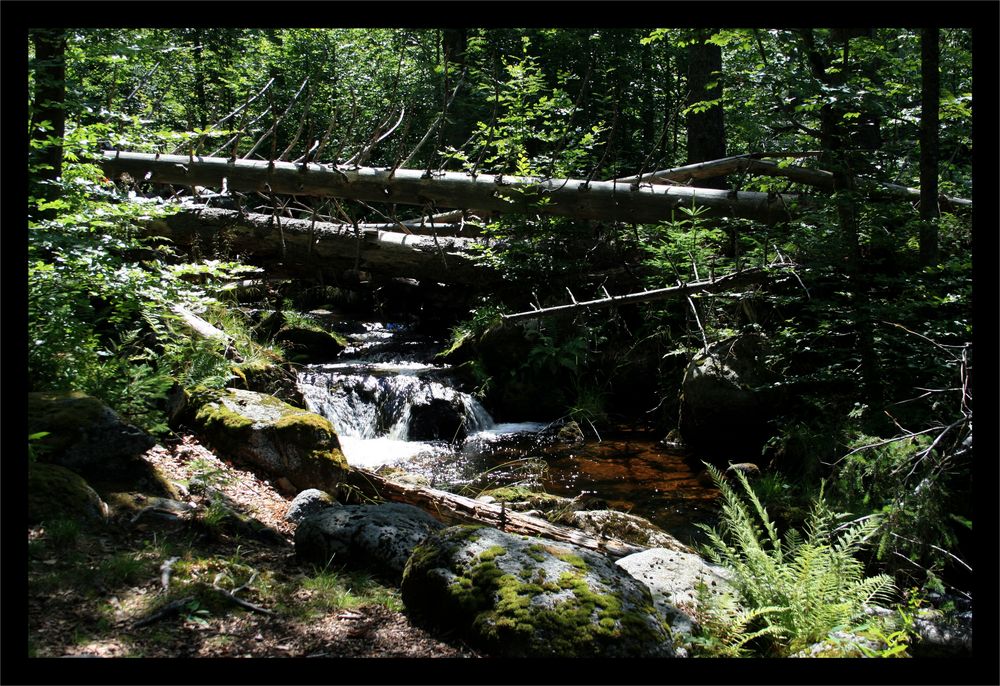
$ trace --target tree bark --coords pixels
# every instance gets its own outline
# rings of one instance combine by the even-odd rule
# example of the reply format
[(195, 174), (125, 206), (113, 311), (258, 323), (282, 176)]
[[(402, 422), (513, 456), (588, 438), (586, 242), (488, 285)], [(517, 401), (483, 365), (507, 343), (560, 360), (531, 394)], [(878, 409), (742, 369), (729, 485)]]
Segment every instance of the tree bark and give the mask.
[(403, 276), (436, 282), (465, 284), (487, 287), (499, 278), (494, 272), (477, 264), (469, 248), (471, 239), (407, 234), (366, 228), (356, 234), (352, 225), (321, 222), (210, 208), (184, 211), (144, 222), (147, 234), (170, 238), (174, 243), (188, 248), (197, 243), (203, 246), (223, 244), (236, 253), (251, 253), (254, 263), (267, 268), (274, 275), (320, 272), (337, 281), (345, 272), (358, 270), (393, 276)]
[[(723, 96), (722, 81), (722, 54), (720, 46), (705, 42), (711, 35), (711, 29), (697, 29), (694, 40), (688, 46), (688, 87), (690, 91), (689, 104), (705, 101), (721, 100)], [(687, 116), (687, 159), (689, 164), (726, 157), (726, 143), (723, 106), (721, 102), (702, 112), (690, 112)], [(726, 187), (723, 178), (696, 179), (696, 186), (722, 189)]]
[(392, 481), (367, 471), (355, 468), (348, 473), (348, 483), (367, 497), (406, 503), (421, 508), (447, 524), (483, 524), (509, 532), (571, 543), (616, 558), (643, 551), (641, 547), (611, 538), (598, 539), (571, 528), (554, 524), (542, 519), (507, 510), (504, 506), (482, 502), (463, 496), (436, 489)]
[(544, 179), (481, 174), (474, 177), (462, 172), (440, 172), (429, 175), (422, 170), (353, 168), (338, 169), (328, 165), (273, 162), (105, 151), (102, 167), (111, 179), (126, 173), (135, 179), (167, 184), (221, 186), (224, 178), (231, 190), (296, 195), (329, 196), (374, 202), (420, 205), (432, 208), (466, 208), (513, 213), (558, 215), (575, 218), (642, 223), (669, 221), (680, 208), (705, 207), (708, 216), (735, 216), (771, 223), (786, 220), (798, 196), (682, 187), (641, 187), (613, 182), (591, 182), (569, 179)]
[[(48, 166), (33, 171), (33, 178), (40, 180), (55, 180), (61, 176), (63, 151), (62, 142), (65, 132), (65, 53), (67, 34), (65, 29), (33, 29), (30, 34), (35, 50), (34, 68), (35, 94), (31, 118), (31, 138), (39, 147), (33, 150), (35, 164)], [(41, 192), (51, 200), (54, 196), (54, 189), (48, 185)], [(50, 126), (44, 131), (38, 126), (46, 120)]]
[(939, 30), (935, 28), (922, 29), (921, 40), (921, 64), (922, 82), (920, 138), (920, 215), (921, 221), (919, 237), (920, 260), (924, 266), (938, 263), (938, 233), (935, 221), (938, 216), (938, 139), (940, 91), (939, 84)]
[[(746, 171), (754, 174), (785, 177), (795, 182), (828, 190), (834, 190), (834, 174), (829, 171), (792, 165), (783, 167), (774, 162), (760, 159), (760, 153), (752, 153), (696, 163), (670, 169), (655, 171), (642, 175), (642, 181), (652, 183), (680, 183), (717, 177), (739, 171)], [(897, 184), (875, 182), (875, 193), (911, 200), (922, 199), (924, 191), (922, 181), (921, 189), (909, 188)], [(937, 192), (935, 173), (935, 184), (932, 197), (938, 198), (930, 203), (936, 208), (936, 203), (949, 207), (972, 207), (972, 200), (942, 195)], [(622, 183), (639, 181), (639, 176), (629, 176), (616, 179)], [(863, 184), (862, 179), (855, 179), (855, 185)]]

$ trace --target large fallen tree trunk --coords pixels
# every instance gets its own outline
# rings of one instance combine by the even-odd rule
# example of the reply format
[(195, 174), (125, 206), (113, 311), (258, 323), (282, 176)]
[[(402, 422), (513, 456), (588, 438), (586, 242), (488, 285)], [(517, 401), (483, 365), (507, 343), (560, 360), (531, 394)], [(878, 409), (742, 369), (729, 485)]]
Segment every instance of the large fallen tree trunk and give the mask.
[(349, 483), (367, 497), (411, 504), (424, 510), (447, 524), (483, 524), (509, 532), (567, 542), (617, 558), (643, 551), (641, 547), (611, 538), (595, 538), (575, 529), (554, 524), (542, 519), (507, 510), (505, 506), (478, 501), (474, 499), (440, 490), (389, 480), (367, 471), (355, 468), (350, 471), (348, 478)]
[(353, 226), (210, 208), (182, 211), (175, 214), (145, 221), (146, 233), (168, 238), (176, 244), (189, 248), (197, 242), (203, 247), (223, 244), (235, 253), (252, 253), (254, 263), (268, 268), (274, 273), (323, 273), (334, 279), (346, 271), (363, 271), (447, 283), (488, 285), (497, 278), (494, 272), (478, 264), (469, 249), (472, 240), (466, 238), (411, 235), (368, 228), (355, 231)]
[[(651, 172), (641, 176), (641, 181), (649, 183), (686, 183), (693, 180), (700, 180), (722, 176), (745, 170), (751, 174), (786, 177), (795, 182), (833, 191), (834, 186), (834, 175), (828, 171), (792, 165), (783, 166), (773, 162), (759, 159), (751, 155), (740, 155), (720, 159), (701, 162), (670, 169)], [(874, 191), (891, 196), (915, 200), (920, 200), (920, 190), (895, 184), (879, 182), (868, 182), (874, 184)], [(942, 195), (938, 197), (943, 206), (972, 207), (972, 200)], [(617, 179), (621, 183), (634, 183), (640, 181), (640, 177), (636, 175)], [(858, 184), (864, 186), (865, 180), (858, 179)]]
[(157, 183), (222, 187), (224, 183), (231, 190), (282, 194), (335, 197), (371, 202), (407, 204), (441, 208), (474, 208), (489, 211), (565, 216), (574, 218), (637, 223), (669, 221), (679, 208), (704, 207), (710, 215), (748, 218), (772, 223), (786, 219), (798, 196), (682, 187), (652, 187), (616, 182), (591, 182), (569, 179), (544, 179), (449, 172), (430, 173), (404, 169), (344, 168), (312, 163), (304, 164), (106, 151), (102, 167), (111, 179), (126, 173), (133, 178)]

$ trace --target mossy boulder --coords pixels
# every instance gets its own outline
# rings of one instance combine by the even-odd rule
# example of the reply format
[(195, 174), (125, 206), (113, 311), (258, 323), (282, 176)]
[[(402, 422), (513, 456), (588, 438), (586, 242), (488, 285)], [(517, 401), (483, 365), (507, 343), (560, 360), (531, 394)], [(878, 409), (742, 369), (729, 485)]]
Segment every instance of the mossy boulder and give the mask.
[(285, 327), (274, 336), (274, 341), (284, 348), (286, 356), (291, 360), (304, 363), (326, 362), (336, 358), (346, 347), (342, 340), (327, 332), (307, 328), (293, 327)]
[(302, 520), (295, 532), (296, 552), (299, 558), (321, 566), (345, 564), (355, 568), (374, 571), (395, 583), (399, 582), (408, 559), (415, 547), (434, 532), (443, 528), (443, 524), (418, 508), (408, 504), (387, 503), (376, 505), (349, 505), (324, 509)]
[(349, 469), (332, 426), (324, 417), (290, 405), (271, 396), (244, 390), (230, 388), (223, 391), (199, 389), (190, 395), (194, 408), (194, 422), (200, 432), (217, 451), (239, 459), (275, 477), (286, 477), (297, 489), (316, 488), (333, 491)]
[(405, 606), (420, 622), (450, 631), (497, 657), (670, 657), (675, 655), (669, 631), (657, 615), (648, 589), (603, 556), (573, 545), (507, 533), (489, 527), (455, 526), (434, 533), (413, 551), (403, 575), (402, 595)]
[(81, 392), (28, 392), (28, 435), (44, 432), (48, 433), (31, 444), (40, 461), (61, 465), (75, 471), (88, 474), (118, 470), (128, 463), (137, 461), (143, 453), (155, 444), (155, 439), (140, 429), (122, 420), (117, 414), (98, 399)]
[(108, 507), (83, 477), (62, 466), (35, 462), (28, 462), (28, 514), (29, 524), (65, 519), (95, 523), (104, 521), (108, 515)]

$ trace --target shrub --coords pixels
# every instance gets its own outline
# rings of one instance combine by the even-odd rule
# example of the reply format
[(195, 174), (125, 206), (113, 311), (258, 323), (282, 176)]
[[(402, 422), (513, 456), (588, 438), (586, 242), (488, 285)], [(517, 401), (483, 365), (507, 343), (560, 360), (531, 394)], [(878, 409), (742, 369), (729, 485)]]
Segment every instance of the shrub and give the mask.
[[(703, 525), (709, 541), (705, 551), (709, 559), (732, 570), (734, 587), (742, 605), (750, 611), (736, 634), (772, 628), (756, 637), (768, 642), (763, 646), (769, 654), (787, 655), (826, 638), (834, 630), (850, 631), (863, 626), (865, 607), (887, 602), (894, 588), (891, 578), (883, 574), (866, 578), (862, 563), (854, 556), (878, 525), (877, 518), (872, 516), (837, 526), (843, 516), (834, 514), (828, 507), (821, 490), (806, 521), (804, 536), (793, 529), (782, 538), (744, 474), (735, 473), (743, 494), (738, 494), (718, 469), (707, 466), (721, 493), (723, 505), (719, 530)], [(741, 648), (745, 641), (729, 635), (724, 644)]]

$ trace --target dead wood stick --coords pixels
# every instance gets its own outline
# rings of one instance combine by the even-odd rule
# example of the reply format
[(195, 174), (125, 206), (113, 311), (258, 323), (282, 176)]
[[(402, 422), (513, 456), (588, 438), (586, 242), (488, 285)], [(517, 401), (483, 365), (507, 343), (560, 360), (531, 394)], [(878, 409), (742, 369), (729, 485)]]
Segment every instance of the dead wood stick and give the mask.
[(268, 615), (274, 615), (273, 611), (243, 600), (237, 597), (235, 594), (246, 588), (253, 582), (257, 575), (255, 571), (248, 581), (231, 592), (222, 588), (217, 584), (225, 572), (221, 572), (215, 576), (213, 583), (213, 588), (233, 603), (252, 611)]
[(158, 611), (148, 616), (133, 623), (133, 628), (139, 628), (151, 624), (164, 618), (179, 613), (186, 605), (195, 600), (195, 596), (186, 596), (186, 597), (170, 602)]
[(161, 585), (165, 593), (168, 590), (173, 564), (181, 558), (175, 556), (166, 560), (160, 567), (161, 575)]

